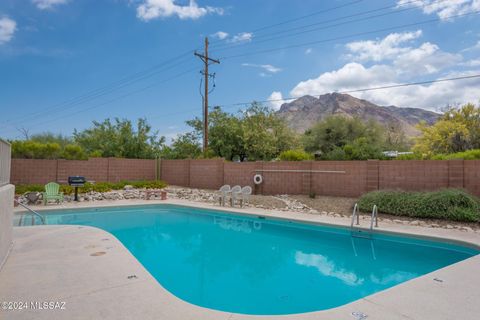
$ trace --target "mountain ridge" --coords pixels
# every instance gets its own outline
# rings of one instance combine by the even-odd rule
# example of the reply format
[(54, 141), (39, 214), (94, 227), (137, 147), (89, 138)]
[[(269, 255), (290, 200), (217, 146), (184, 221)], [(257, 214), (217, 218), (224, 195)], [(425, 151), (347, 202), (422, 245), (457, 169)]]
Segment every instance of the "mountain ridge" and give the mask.
[(373, 119), (382, 123), (387, 124), (393, 122), (398, 122), (407, 136), (415, 136), (420, 133), (415, 127), (420, 121), (424, 121), (430, 125), (436, 122), (440, 116), (440, 114), (420, 108), (407, 108), (392, 106), (380, 106), (363, 99), (359, 99), (347, 94), (333, 93), (327, 93), (317, 98), (309, 95), (303, 96), (291, 102), (282, 104), (280, 108), (277, 112), (278, 116), (286, 121), (289, 127), (295, 131), (301, 133), (310, 128), (316, 123), (331, 115), (342, 115), (348, 117), (357, 117), (363, 120)]

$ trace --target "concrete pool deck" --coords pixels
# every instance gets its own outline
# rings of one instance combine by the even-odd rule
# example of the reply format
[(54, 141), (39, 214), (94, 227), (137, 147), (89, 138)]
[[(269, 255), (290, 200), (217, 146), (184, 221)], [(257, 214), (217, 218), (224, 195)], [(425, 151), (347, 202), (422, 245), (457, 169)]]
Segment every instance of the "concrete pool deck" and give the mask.
[[(65, 303), (65, 310), (0, 310), (0, 319), (242, 319), (356, 319), (351, 312), (363, 312), (370, 319), (477, 319), (480, 312), (480, 255), (471, 258), (337, 308), (317, 312), (283, 316), (251, 316), (221, 312), (192, 305), (175, 297), (163, 288), (114, 236), (100, 229), (80, 226), (38, 226), (14, 228), (14, 247), (0, 273), (0, 302), (16, 301), (29, 302), (59, 301)], [(245, 214), (261, 215), (278, 218), (328, 224), (349, 225), (351, 219), (258, 209), (225, 208), (202, 203), (175, 200), (159, 201), (127, 201), (77, 203), (47, 208), (39, 206), (34, 209), (57, 209), (146, 204), (175, 204), (222, 210)], [(380, 231), (405, 233), (442, 238), (469, 243), (473, 246), (480, 246), (480, 233), (394, 224), (380, 224)], [(361, 222), (365, 227), (370, 223), (369, 219)]]

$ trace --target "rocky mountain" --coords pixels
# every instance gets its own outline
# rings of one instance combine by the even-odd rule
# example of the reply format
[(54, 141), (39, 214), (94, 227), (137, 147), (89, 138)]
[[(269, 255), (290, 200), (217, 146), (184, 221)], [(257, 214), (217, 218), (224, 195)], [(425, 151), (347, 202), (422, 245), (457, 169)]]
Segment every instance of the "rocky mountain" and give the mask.
[(364, 120), (373, 119), (385, 124), (396, 122), (400, 123), (407, 136), (414, 136), (418, 134), (418, 130), (414, 126), (423, 120), (430, 124), (435, 123), (440, 115), (437, 113), (417, 108), (403, 108), (392, 106), (379, 106), (368, 101), (356, 98), (346, 94), (330, 93), (322, 95), (318, 98), (311, 96), (304, 96), (289, 103), (284, 103), (281, 107), (277, 114), (286, 121), (291, 128), (300, 133), (311, 127), (317, 122), (330, 115), (343, 115), (347, 117), (358, 117)]

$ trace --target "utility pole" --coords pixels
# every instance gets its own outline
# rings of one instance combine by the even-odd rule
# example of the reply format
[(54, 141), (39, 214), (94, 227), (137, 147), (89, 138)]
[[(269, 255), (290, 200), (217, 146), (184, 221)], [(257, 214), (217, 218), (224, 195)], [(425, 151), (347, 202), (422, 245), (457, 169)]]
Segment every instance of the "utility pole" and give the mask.
[(204, 124), (203, 147), (204, 154), (208, 148), (208, 103), (209, 85), (208, 81), (210, 77), (214, 75), (209, 73), (208, 69), (210, 64), (215, 63), (219, 64), (221, 62), (217, 59), (213, 59), (208, 56), (208, 47), (209, 43), (208, 41), (208, 37), (205, 37), (205, 44), (204, 53), (202, 54), (195, 51), (194, 55), (198, 57), (203, 61), (204, 65), (204, 70), (201, 72), (204, 76), (204, 107)]

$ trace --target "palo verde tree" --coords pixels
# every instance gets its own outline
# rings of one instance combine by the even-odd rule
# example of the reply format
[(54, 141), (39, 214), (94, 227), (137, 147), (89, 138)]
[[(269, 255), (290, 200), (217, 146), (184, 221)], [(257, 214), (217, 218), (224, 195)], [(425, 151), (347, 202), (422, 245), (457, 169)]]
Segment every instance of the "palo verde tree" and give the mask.
[(467, 104), (457, 109), (453, 108), (448, 110), (443, 115), (434, 125), (429, 126), (424, 123), (420, 123), (418, 127), (422, 133), (416, 140), (413, 150), (417, 154), (422, 158), (428, 158), (440, 154), (447, 154), (466, 151), (473, 149), (480, 149), (480, 107), (471, 104)]

